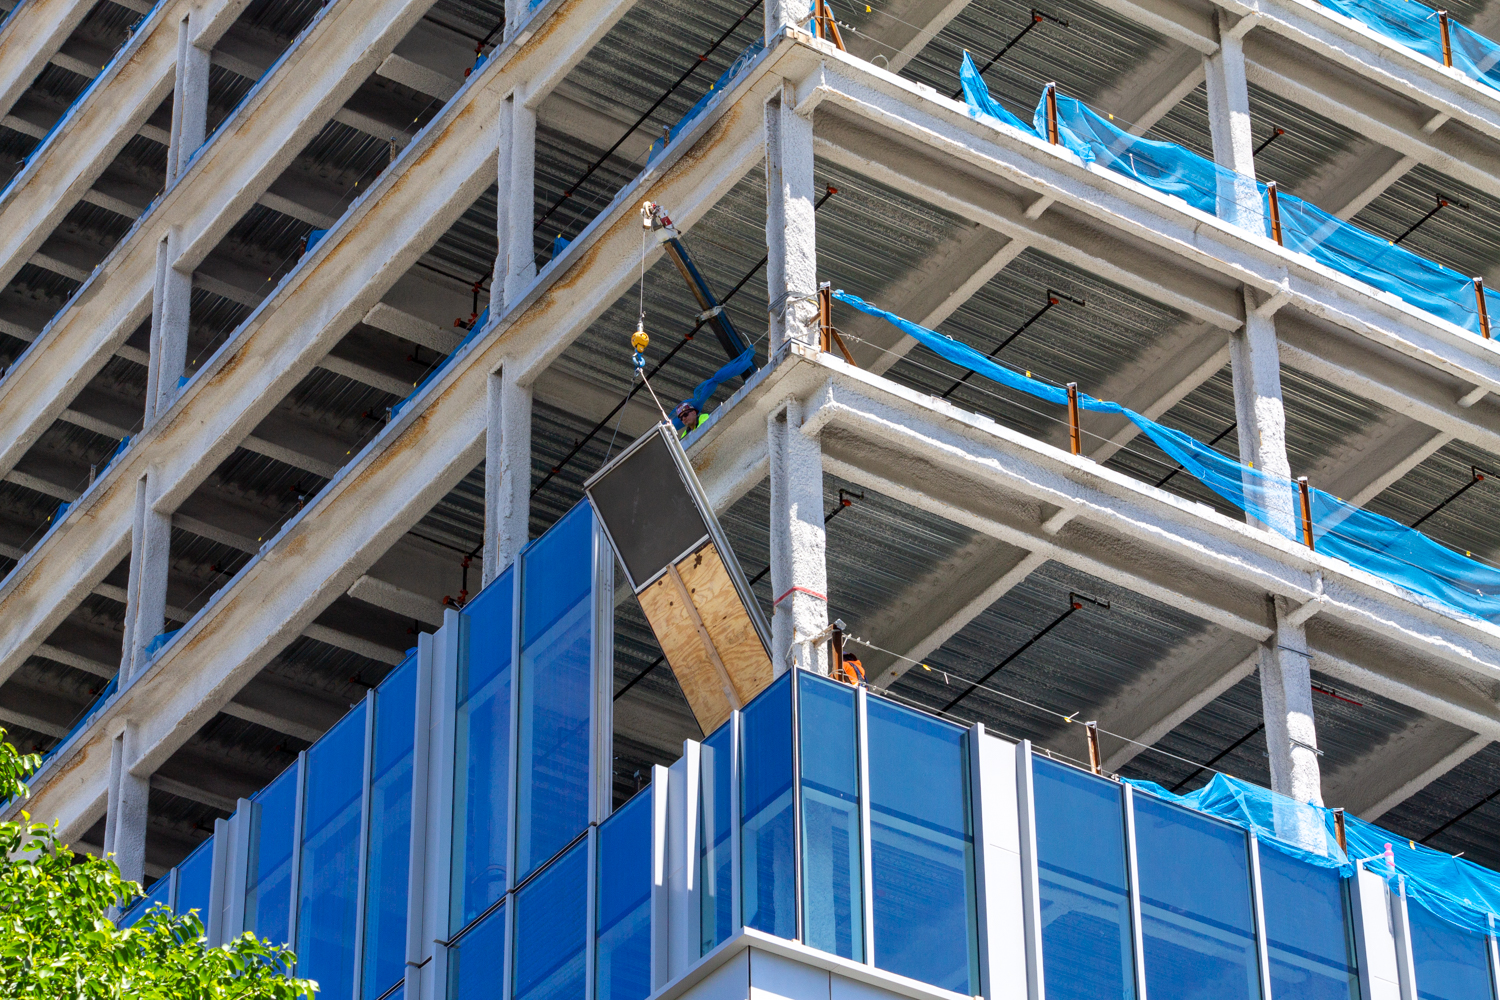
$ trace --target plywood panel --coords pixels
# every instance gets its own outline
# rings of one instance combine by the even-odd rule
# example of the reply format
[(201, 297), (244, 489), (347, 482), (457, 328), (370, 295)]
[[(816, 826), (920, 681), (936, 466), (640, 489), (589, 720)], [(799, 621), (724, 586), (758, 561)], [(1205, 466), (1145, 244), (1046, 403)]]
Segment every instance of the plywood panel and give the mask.
[(741, 704), (747, 703), (768, 686), (773, 678), (773, 666), (714, 544), (710, 543), (677, 564), (678, 570), (729, 674)]
[[(638, 595), (644, 612), (704, 734), (711, 733), (726, 721), (734, 708), (741, 707), (772, 682), (772, 665), (749, 616), (712, 542), (677, 564), (678, 579), (668, 572)], [(682, 599), (682, 587), (687, 589), (692, 611)]]

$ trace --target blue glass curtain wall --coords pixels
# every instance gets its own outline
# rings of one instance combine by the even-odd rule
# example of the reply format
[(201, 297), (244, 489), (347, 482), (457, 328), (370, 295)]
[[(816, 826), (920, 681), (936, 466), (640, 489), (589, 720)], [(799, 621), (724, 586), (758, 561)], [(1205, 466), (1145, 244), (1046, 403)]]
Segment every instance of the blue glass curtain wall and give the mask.
[(515, 893), (515, 926), (511, 965), (513, 971), (511, 1000), (586, 1000), (586, 953), (590, 934), (588, 901), (589, 843), (583, 840)]
[(512, 665), (513, 652), (514, 574), (509, 568), (469, 603), (461, 617), (457, 693), (450, 932), (457, 932), (505, 894), (507, 887)]
[(1353, 923), (1348, 885), (1336, 870), (1313, 866), (1275, 850), (1262, 850), (1259, 854), (1262, 897), (1270, 971), (1272, 1000), (1359, 1000), (1360, 990), (1353, 935)]
[(877, 967), (969, 996), (979, 992), (975, 868), (967, 733), (962, 728), (886, 700), (870, 697), (867, 701), (874, 961)]
[(520, 556), (521, 601), (521, 644), (518, 694), (516, 880), (524, 879), (573, 840), (590, 823), (589, 768), (593, 696), (592, 669), (593, 578), (595, 523), (591, 507), (581, 502)]
[(363, 918), (363, 952), (360, 995), (367, 1000), (381, 997), (404, 976), (412, 813), (412, 790), (419, 664), (411, 657), (386, 678), (376, 693), (373, 738)]
[(317, 980), (325, 994), (342, 997), (351, 995), (354, 975), (363, 789), (367, 753), (366, 704), (359, 705), (323, 736), (305, 755), (306, 772), (299, 873), (296, 949), (298, 975)]
[(653, 828), (652, 797), (649, 791), (636, 795), (599, 826), (596, 876), (597, 896), (595, 931), (595, 1000), (644, 1000), (651, 993), (651, 917)]
[(799, 727), (801, 777), (803, 898), (805, 910), (805, 938), (808, 944), (846, 958), (863, 961), (864, 951), (862, 828), (856, 689), (810, 674), (799, 676)]
[(1407, 914), (1418, 1000), (1493, 1000), (1492, 974), (1490, 966), (1489, 943), (1483, 935), (1462, 930), (1433, 915), (1420, 905), (1408, 904)]
[(743, 925), (783, 938), (797, 938), (794, 795), (793, 790), (795, 770), (793, 755), (792, 674), (788, 672), (753, 700), (741, 713), (740, 759), (742, 918)]
[(291, 945), (291, 903), (295, 825), (298, 802), (300, 764), (290, 768), (251, 799), (254, 804), (249, 821), (249, 857), (244, 914), (244, 929), (253, 932), (257, 938), (279, 945)]
[(1047, 995), (1054, 1000), (1131, 1000), (1136, 994), (1133, 928), (1123, 787), (1119, 784), (1040, 757), (1032, 763), (1043, 964)]

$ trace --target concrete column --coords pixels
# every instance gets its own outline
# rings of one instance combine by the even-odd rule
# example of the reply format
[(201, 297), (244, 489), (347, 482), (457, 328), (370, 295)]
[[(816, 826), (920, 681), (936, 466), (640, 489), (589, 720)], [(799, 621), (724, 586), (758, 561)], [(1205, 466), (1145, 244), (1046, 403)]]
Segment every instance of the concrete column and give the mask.
[(211, 53), (195, 45), (192, 40), (198, 31), (193, 19), (198, 15), (190, 14), (179, 22), (177, 58), (166, 182), (168, 187), (184, 172), (191, 157), (203, 144), (206, 138), (206, 123)]
[(798, 400), (788, 399), (784, 407), (774, 411), (768, 420), (770, 483), (770, 554), (772, 587), (775, 602), (772, 629), (774, 671), (778, 676), (794, 662), (824, 675), (829, 672), (826, 647), (820, 645), (804, 663), (802, 650), (793, 649), (794, 643), (820, 633), (828, 626), (826, 551), (823, 504), (823, 474), (820, 442), (802, 433), (802, 407)]
[(1270, 479), (1248, 474), (1244, 477), (1248, 496), (1270, 517), (1267, 523), (1247, 515), (1247, 520), (1292, 539), (1300, 538), (1298, 527), (1300, 502), (1290, 478), (1291, 474), (1286, 447), (1286, 421), (1279, 370), (1279, 350), (1273, 318), (1255, 313), (1264, 296), (1251, 288), (1243, 289), (1246, 319), (1244, 326), (1230, 335), (1231, 366), (1236, 409), (1237, 433), (1241, 461)]
[(147, 428), (171, 406), (179, 391), (179, 381), (185, 370), (191, 303), (192, 277), (173, 266), (180, 252), (180, 232), (174, 228), (158, 245), (149, 352), (149, 364), (145, 422)]
[(1288, 624), (1290, 608), (1284, 598), (1272, 598), (1276, 627), (1274, 635), (1261, 647), (1259, 666), (1272, 789), (1300, 802), (1322, 803), (1310, 674), (1310, 656), (1304, 626)]
[(767, 0), (765, 7), (765, 39), (768, 44), (787, 27), (798, 27), (810, 18), (812, 6), (810, 0)]
[(146, 666), (145, 648), (164, 629), (170, 552), (170, 517), (153, 509), (154, 496), (149, 476), (140, 478), (137, 485), (135, 519), (133, 528), (121, 668), (120, 687), (125, 688)]
[(774, 354), (787, 339), (796, 339), (815, 347), (818, 343), (816, 294), (817, 280), (813, 171), (813, 133), (811, 120), (795, 113), (795, 88), (784, 82), (780, 93), (765, 105), (767, 197), (766, 229), (768, 253), (769, 351)]
[(492, 317), (517, 300), (535, 279), (537, 271), (533, 237), (536, 127), (536, 113), (525, 105), (522, 93), (520, 88), (502, 104), (497, 155), (497, 204), (498, 250), (489, 305)]
[(130, 772), (137, 757), (134, 726), (126, 720), (112, 739), (105, 834), (103, 847), (106, 857), (112, 854), (124, 879), (144, 882), (145, 867), (146, 828), (148, 809), (149, 777), (140, 777)]
[(488, 385), (488, 420), (486, 438), (485, 520), (483, 581), (486, 586), (513, 562), (529, 538), (529, 516), (531, 481), (531, 431), (532, 389), (519, 384), (506, 370), (490, 374)]
[(1218, 15), (1220, 47), (1213, 55), (1204, 57), (1206, 91), (1214, 158), (1218, 166), (1240, 176), (1221, 180), (1218, 191), (1219, 217), (1253, 231), (1264, 232), (1264, 214), (1256, 185), (1251, 124), (1242, 40), (1233, 30), (1234, 17), (1221, 10)]

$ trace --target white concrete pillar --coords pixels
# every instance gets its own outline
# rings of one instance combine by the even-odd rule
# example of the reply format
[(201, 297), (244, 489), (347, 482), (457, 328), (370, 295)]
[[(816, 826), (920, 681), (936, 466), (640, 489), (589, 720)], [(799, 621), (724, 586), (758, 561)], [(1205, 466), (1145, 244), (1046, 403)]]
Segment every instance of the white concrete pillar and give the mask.
[(828, 591), (823, 503), (823, 473), (820, 441), (802, 434), (802, 406), (796, 399), (789, 399), (768, 417), (770, 484), (770, 556), (774, 611), (772, 622), (773, 666), (778, 676), (794, 662), (822, 674), (829, 673), (826, 646), (819, 643), (808, 660), (793, 644), (822, 632), (828, 626)]
[(125, 720), (115, 732), (111, 745), (110, 770), (103, 851), (106, 856), (113, 855), (123, 878), (144, 883), (145, 867), (146, 828), (148, 809), (149, 777), (136, 776), (131, 770), (138, 757), (135, 741), (136, 732), (133, 724)]
[(1242, 40), (1233, 30), (1234, 17), (1221, 10), (1219, 14), (1219, 48), (1214, 54), (1204, 57), (1205, 83), (1214, 159), (1218, 166), (1240, 176), (1220, 182), (1218, 190), (1219, 217), (1253, 231), (1264, 232), (1264, 215), (1255, 181), (1252, 132)]
[(766, 229), (768, 253), (769, 350), (773, 355), (788, 338), (818, 346), (816, 293), (817, 279), (813, 172), (813, 141), (812, 120), (795, 113), (795, 87), (784, 82), (780, 93), (765, 105), (767, 198)]
[(529, 517), (531, 482), (531, 433), (532, 389), (521, 385), (505, 368), (489, 376), (487, 401), (488, 419), (486, 438), (485, 514), (483, 581), (486, 586), (513, 562), (529, 539)]
[(1247, 520), (1292, 539), (1299, 539), (1300, 500), (1293, 485), (1286, 447), (1286, 422), (1279, 367), (1279, 350), (1273, 318), (1255, 313), (1264, 296), (1252, 288), (1243, 289), (1246, 319), (1244, 326), (1229, 335), (1240, 461), (1268, 477), (1245, 475), (1247, 497), (1269, 516), (1268, 523), (1247, 516)]
[(164, 629), (170, 554), (170, 516), (155, 510), (151, 479), (149, 475), (138, 480), (127, 595), (120, 683), (122, 689), (141, 673), (146, 664), (145, 648)]
[(810, 0), (767, 0), (765, 7), (765, 39), (768, 45), (787, 27), (797, 27), (802, 25), (810, 18), (812, 6)]
[(177, 269), (174, 265), (180, 253), (180, 232), (174, 227), (158, 245), (149, 351), (149, 364), (145, 422), (147, 428), (169, 408), (179, 392), (179, 381), (185, 370), (190, 316), (192, 276)]
[(1274, 634), (1261, 648), (1259, 665), (1269, 762), (1273, 789), (1299, 802), (1322, 804), (1320, 777), (1310, 675), (1310, 655), (1304, 627), (1287, 623), (1290, 608), (1284, 598), (1276, 597), (1272, 601), (1276, 626)]
[(197, 29), (194, 18), (201, 15), (190, 14), (179, 22), (177, 57), (166, 183), (169, 187), (184, 172), (191, 157), (203, 144), (206, 138), (206, 124), (211, 53), (193, 44)]
[(497, 153), (497, 205), (498, 251), (492, 283), (490, 306), (492, 317), (517, 300), (535, 279), (537, 271), (533, 237), (535, 171), (536, 115), (524, 102), (520, 87), (502, 104)]

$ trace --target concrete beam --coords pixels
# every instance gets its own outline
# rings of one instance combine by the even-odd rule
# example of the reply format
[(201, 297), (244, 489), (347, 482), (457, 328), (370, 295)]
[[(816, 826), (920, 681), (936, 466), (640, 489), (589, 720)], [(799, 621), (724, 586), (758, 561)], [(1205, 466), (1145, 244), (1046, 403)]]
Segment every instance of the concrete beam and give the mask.
[[(785, 46), (772, 53), (735, 88), (757, 112), (753, 117), (736, 113), (731, 102), (686, 132), (581, 236), (465, 355), (451, 363), (354, 462), (247, 567), (89, 730), (50, 765), (74, 776), (56, 791), (39, 775), (31, 805), (39, 816), (57, 814), (70, 832), (96, 820), (104, 786), (99, 743), (105, 716), (123, 710), (138, 718), (154, 749), (140, 765), (147, 770), (161, 762), (319, 612), (477, 463), (483, 449), (484, 405), (490, 372), (510, 359), (533, 379), (632, 283), (639, 266), (639, 220), (634, 207), (643, 198), (673, 205), (678, 226), (689, 227), (758, 162), (763, 147), (759, 109), (770, 68), (796, 51)], [(286, 370), (283, 358), (247, 365), (244, 352), (257, 353), (295, 331), (307, 336), (300, 308), (356, 319), (363, 316), (424, 246), (384, 218), (435, 218), (436, 233), (472, 199), (465, 176), (481, 187), (489, 162), (481, 135), (496, 116), (473, 106), (481, 100), (496, 108), (507, 92), (504, 60), (488, 63), (421, 141), (439, 144), (445, 156), (409, 155), (403, 165), (441, 163), (455, 192), (386, 175), (345, 232), (331, 234), (313, 257), (323, 266), (304, 269), (277, 293), (281, 302), (236, 350), (222, 356), (212, 410), (220, 421), (239, 404), (232, 383)], [(169, 416), (152, 429), (143, 453), (187, 456), (165, 439), (201, 423), (193, 412), (199, 394), (190, 386)], [(596, 39), (629, 5), (585, 0), (559, 26)], [(319, 282), (355, 263), (386, 271), (344, 290), (356, 301), (339, 308)], [(559, 39), (561, 31), (544, 37), (574, 55), (581, 39)], [(698, 156), (682, 157), (699, 140)], [(263, 387), (245, 386), (258, 399)], [(289, 347), (306, 358), (304, 344)], [(199, 426), (211, 438), (219, 432)]]
[[(9, 468), (68, 403), (149, 313), (157, 246), (169, 227), (179, 227), (185, 254), (177, 263), (179, 270), (194, 271), (229, 230), (404, 35), (425, 8), (416, 0), (383, 0), (379, 6), (350, 10), (353, 0), (339, 0), (328, 8), (224, 128), (198, 153), (191, 170), (158, 201), (150, 216), (137, 226), (51, 324), (36, 347), (17, 361), (0, 385), (0, 471)], [(52, 198), (38, 202), (44, 210), (59, 202)], [(176, 25), (171, 32), (175, 58)]]
[(1340, 806), (1372, 822), (1487, 746), (1491, 740), (1435, 718), (1423, 716), (1364, 754), (1355, 765), (1328, 772), (1324, 777), (1325, 802)]
[(0, 113), (9, 112), (52, 58), (83, 21), (94, 5), (88, 0), (48, 0), (40, 3), (26, 3), (8, 19), (0, 36)]

